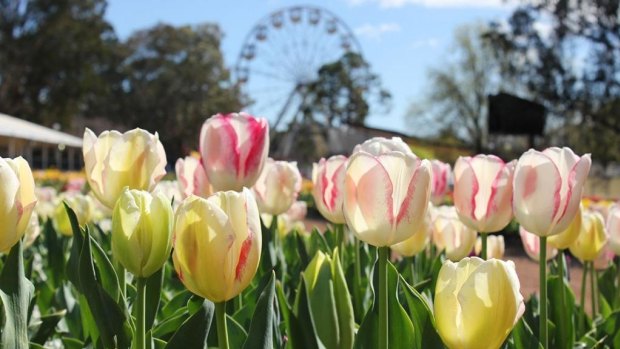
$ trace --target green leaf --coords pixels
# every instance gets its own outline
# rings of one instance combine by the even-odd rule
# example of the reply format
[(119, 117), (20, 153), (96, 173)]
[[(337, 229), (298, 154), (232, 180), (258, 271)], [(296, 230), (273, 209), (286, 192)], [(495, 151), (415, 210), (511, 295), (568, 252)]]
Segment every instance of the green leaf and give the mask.
[(81, 349), (86, 347), (84, 343), (85, 342), (83, 342), (76, 338), (68, 337), (62, 337), (61, 340), (65, 349)]
[[(388, 281), (388, 331), (389, 345), (390, 349), (410, 348), (415, 341), (413, 324), (407, 313), (400, 303), (397, 296), (399, 283), (399, 275), (394, 266), (388, 262), (387, 283)], [(354, 348), (364, 349), (367, 348), (377, 348), (378, 338), (378, 326), (379, 320), (378, 299), (375, 292), (375, 299), (371, 308), (365, 316), (356, 336)], [(378, 273), (375, 272), (378, 263), (375, 263), (375, 267), (373, 271), (373, 292), (377, 289), (378, 283)]]
[(21, 240), (12, 247), (6, 260), (0, 276), (0, 296), (2, 302), (4, 317), (4, 324), (2, 332), (2, 348), (25, 349), (29, 348), (28, 332), (28, 312), (29, 306), (34, 290), (33, 284), (25, 277), (22, 248)]
[(549, 319), (556, 325), (556, 334), (553, 347), (561, 349), (569, 349), (573, 348), (575, 340), (575, 316), (574, 312), (575, 298), (573, 293), (569, 286), (564, 279), (556, 275), (552, 275), (547, 278), (549, 309)]
[(57, 233), (54, 229), (51, 220), (47, 219), (44, 225), (43, 233), (47, 252), (48, 268), (46, 269), (49, 280), (54, 289), (55, 288), (59, 287), (65, 275), (65, 260), (62, 242), (58, 237)]
[(227, 314), (226, 316), (229, 341), (229, 348), (242, 348), (244, 343), (247, 339), (247, 333), (245, 330), (234, 318)]
[(145, 328), (148, 332), (152, 327), (154, 323), (159, 307), (161, 295), (161, 291), (164, 280), (163, 279), (163, 267), (146, 279), (146, 284), (145, 307)]
[(249, 349), (259, 349), (257, 348), (270, 349), (273, 347), (274, 312), (275, 292), (275, 274), (273, 271), (269, 282), (262, 291), (258, 300), (251, 323), (248, 335), (243, 347)]
[(539, 342), (538, 338), (534, 335), (532, 330), (523, 316), (517, 323), (513, 329), (512, 333), (512, 337), (514, 344), (515, 349), (531, 349), (537, 348), (542, 349), (542, 346)]
[(119, 281), (115, 270), (111, 262), (99, 244), (90, 236), (90, 241), (92, 249), (93, 261), (99, 272), (97, 275), (105, 291), (118, 302), (121, 295)]
[(304, 278), (301, 278), (298, 288), (297, 295), (295, 302), (294, 311), (289, 313), (289, 325), (288, 329), (289, 333), (289, 341), (291, 348), (300, 349), (316, 349), (325, 348), (318, 338), (310, 307), (306, 284)]
[(213, 303), (205, 299), (202, 306), (181, 325), (166, 345), (165, 348), (169, 349), (180, 348), (178, 349), (195, 348), (206, 348), (207, 338), (211, 325), (215, 308)]
[(352, 301), (347, 285), (343, 269), (340, 262), (339, 251), (336, 249), (333, 256), (332, 267), (332, 273), (337, 313), (340, 339), (338, 348), (352, 348), (354, 343), (355, 325), (353, 306)]
[(67, 311), (64, 310), (41, 316), (41, 323), (36, 333), (31, 339), (31, 343), (36, 343), (42, 345), (51, 337), (54, 333), (55, 328), (59, 321), (64, 318)]
[(408, 284), (402, 276), (400, 276), (401, 284), (407, 301), (409, 312), (414, 328), (414, 348), (442, 348), (443, 346), (441, 339), (437, 333), (433, 314), (431, 307), (420, 293)]

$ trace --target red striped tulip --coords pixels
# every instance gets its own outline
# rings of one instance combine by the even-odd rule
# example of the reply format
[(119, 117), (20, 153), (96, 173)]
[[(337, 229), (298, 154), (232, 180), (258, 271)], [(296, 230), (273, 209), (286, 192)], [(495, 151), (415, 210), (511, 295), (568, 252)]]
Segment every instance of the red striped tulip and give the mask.
[(301, 187), (302, 178), (295, 162), (278, 161), (268, 158), (263, 171), (254, 185), (253, 189), (260, 212), (274, 215), (278, 215), (284, 213), (291, 207), (296, 200)]
[(313, 163), (312, 181), (313, 179), (313, 194), (315, 205), (324, 218), (333, 223), (337, 224), (341, 224), (345, 223), (343, 211), (343, 201), (345, 177), (347, 158), (341, 155), (333, 156), (326, 160), (322, 159), (317, 163)]
[[(520, 235), (523, 246), (526, 253), (529, 257), (538, 262), (540, 259), (540, 239), (538, 236), (527, 231), (521, 226), (519, 230)], [(549, 244), (546, 244), (546, 259), (547, 261), (552, 259), (556, 256), (558, 251)]]
[(434, 205), (438, 205), (442, 203), (448, 191), (449, 187), (449, 182), (451, 174), (451, 168), (450, 164), (444, 163), (438, 160), (432, 160), (431, 162), (433, 174), (433, 180), (431, 194), (431, 200)]
[(515, 171), (513, 186), (514, 194), (513, 206), (516, 219), (526, 230), (539, 236), (549, 236), (557, 234), (567, 229), (578, 210), (582, 194), (582, 189), (590, 169), (591, 161), (589, 153), (581, 157), (574, 154), (571, 149), (552, 147), (541, 152), (533, 150), (525, 152), (518, 161)]
[(582, 223), (580, 232), (577, 238), (569, 248), (572, 254), (583, 262), (594, 261), (600, 254), (607, 243), (608, 238), (604, 223), (604, 219), (599, 212), (584, 210), (582, 217)]
[[(501, 235), (487, 235), (487, 259), (502, 259), (504, 255), (505, 251), (505, 246), (504, 237)], [(482, 242), (479, 236), (476, 241), (475, 248), (475, 254), (480, 256), (482, 249)]]
[(356, 147), (357, 151), (349, 159), (346, 171), (343, 212), (349, 227), (359, 239), (377, 247), (390, 246), (410, 238), (424, 219), (430, 197), (431, 168), (429, 160), (420, 160), (412, 152), (394, 151), (390, 149), (402, 148), (403, 142), (385, 139), (374, 139)]
[(515, 162), (506, 163), (494, 155), (477, 155), (473, 157), (459, 157), (455, 165), (454, 172), (455, 179), (454, 188), (454, 204), (460, 218), (468, 227), (482, 233), (488, 233), (500, 231), (508, 225), (512, 217), (512, 184)]
[(138, 128), (122, 134), (116, 131), (105, 131), (97, 137), (89, 128), (85, 130), (83, 142), (83, 151), (86, 176), (93, 192), (100, 202), (109, 208), (113, 208), (124, 188), (152, 191), (161, 178), (165, 175), (166, 155), (157, 133), (153, 134)]
[(187, 197), (179, 207), (175, 215), (173, 262), (180, 280), (191, 292), (214, 302), (222, 302), (231, 299), (239, 294), (249, 285), (257, 270), (261, 252), (262, 238), (259, 211), (252, 193), (245, 188), (240, 192), (218, 192), (206, 199), (195, 196)]
[(208, 180), (205, 170), (200, 159), (190, 156), (183, 158), (179, 158), (175, 165), (175, 170), (180, 190), (184, 198), (185, 198), (193, 194), (194, 195), (206, 198), (212, 194), (213, 190)]
[(445, 251), (446, 257), (452, 261), (457, 262), (470, 254), (476, 242), (477, 235), (476, 231), (468, 227), (461, 222), (453, 206), (440, 206), (433, 211), (432, 216), (432, 221), (431, 225), (433, 242), (440, 251)]
[(269, 126), (267, 120), (263, 118), (257, 118), (245, 113), (232, 113), (228, 114), (217, 114), (206, 120), (202, 127), (200, 137), (200, 151), (204, 167), (210, 183), (215, 191), (223, 191), (230, 190), (241, 191), (243, 187), (251, 188), (260, 175), (266, 160), (269, 148)]
[(606, 226), (609, 236), (609, 247), (616, 255), (620, 256), (620, 204), (615, 204), (610, 208), (607, 219)]
[(0, 158), (0, 251), (4, 252), (10, 250), (23, 236), (29, 223), (32, 213), (37, 202), (34, 191), (35, 185), (31, 170), (27, 161), (20, 157), (14, 159), (4, 158)]

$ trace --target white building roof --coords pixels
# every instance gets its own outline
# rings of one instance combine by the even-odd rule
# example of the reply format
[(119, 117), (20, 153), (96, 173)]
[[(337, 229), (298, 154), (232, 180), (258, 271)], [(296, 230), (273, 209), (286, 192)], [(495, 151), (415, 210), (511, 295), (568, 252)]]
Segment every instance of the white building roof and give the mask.
[(82, 147), (82, 139), (78, 137), (21, 119), (0, 113), (0, 137), (16, 138), (51, 144), (62, 144), (66, 146), (77, 147)]

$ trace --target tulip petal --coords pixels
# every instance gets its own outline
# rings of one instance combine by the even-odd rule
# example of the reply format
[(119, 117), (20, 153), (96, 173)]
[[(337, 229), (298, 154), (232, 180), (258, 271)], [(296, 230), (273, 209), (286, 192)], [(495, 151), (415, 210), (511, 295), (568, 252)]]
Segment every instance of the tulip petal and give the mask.
[(579, 209), (580, 202), (582, 195), (582, 189), (588, 175), (591, 165), (591, 159), (589, 154), (587, 154), (577, 160), (571, 168), (567, 179), (565, 180), (567, 189), (562, 199), (564, 204), (564, 206), (556, 218), (554, 229), (555, 232), (561, 232), (567, 229), (573, 220)]

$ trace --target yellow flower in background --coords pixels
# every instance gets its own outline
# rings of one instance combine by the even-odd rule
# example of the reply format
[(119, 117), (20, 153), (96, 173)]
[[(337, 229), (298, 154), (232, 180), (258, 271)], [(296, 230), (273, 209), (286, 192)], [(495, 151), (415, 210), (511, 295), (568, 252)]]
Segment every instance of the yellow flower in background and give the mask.
[(560, 250), (569, 248), (570, 246), (577, 238), (581, 229), (582, 221), (582, 213), (584, 205), (580, 205), (575, 216), (570, 224), (567, 229), (558, 234), (554, 235), (548, 237), (548, 245)]
[(523, 297), (520, 292), (520, 285), (513, 261), (504, 261), (493, 259), (485, 261), (476, 257), (462, 259), (458, 264), (446, 260), (439, 273), (435, 293), (434, 310), (437, 330), (445, 345), (451, 349), (496, 349), (500, 347), (524, 311)]
[(73, 232), (68, 215), (63, 203), (64, 201), (74, 212), (78, 220), (79, 226), (84, 226), (92, 220), (94, 212), (94, 204), (89, 196), (77, 193), (72, 194), (68, 193), (62, 193), (60, 196), (55, 207), (52, 219), (53, 226), (56, 231), (66, 236), (72, 236)]
[(158, 192), (153, 194), (143, 191), (125, 189), (121, 195), (114, 209), (112, 223), (112, 250), (114, 255), (129, 272), (139, 277), (146, 278), (158, 271), (164, 264), (170, 255), (172, 244), (172, 233), (173, 215), (171, 203), (162, 193)]
[[(487, 258), (490, 259), (494, 258), (497, 259), (502, 259), (505, 251), (505, 247), (504, 236), (500, 235), (493, 235), (489, 234), (487, 237)], [(482, 250), (482, 243), (480, 235), (476, 241), (475, 247), (475, 251), (476, 255), (480, 255)]]
[(257, 271), (261, 253), (262, 238), (259, 212), (255, 199), (250, 191), (244, 187), (242, 192), (229, 191), (225, 192), (218, 192), (206, 199), (192, 195), (182, 202), (176, 211), (174, 229), (174, 246), (173, 259), (175, 268), (181, 281), (191, 292), (214, 302), (226, 301), (236, 296), (248, 286)]
[(578, 236), (569, 249), (572, 254), (583, 262), (594, 261), (599, 255), (607, 243), (608, 238), (604, 223), (604, 217), (598, 212), (586, 210), (582, 214), (582, 225)]
[(30, 167), (26, 160), (20, 157), (14, 159), (0, 158), (0, 251), (4, 252), (10, 250), (23, 236), (30, 221), (31, 215), (37, 202), (34, 191), (34, 181)]

